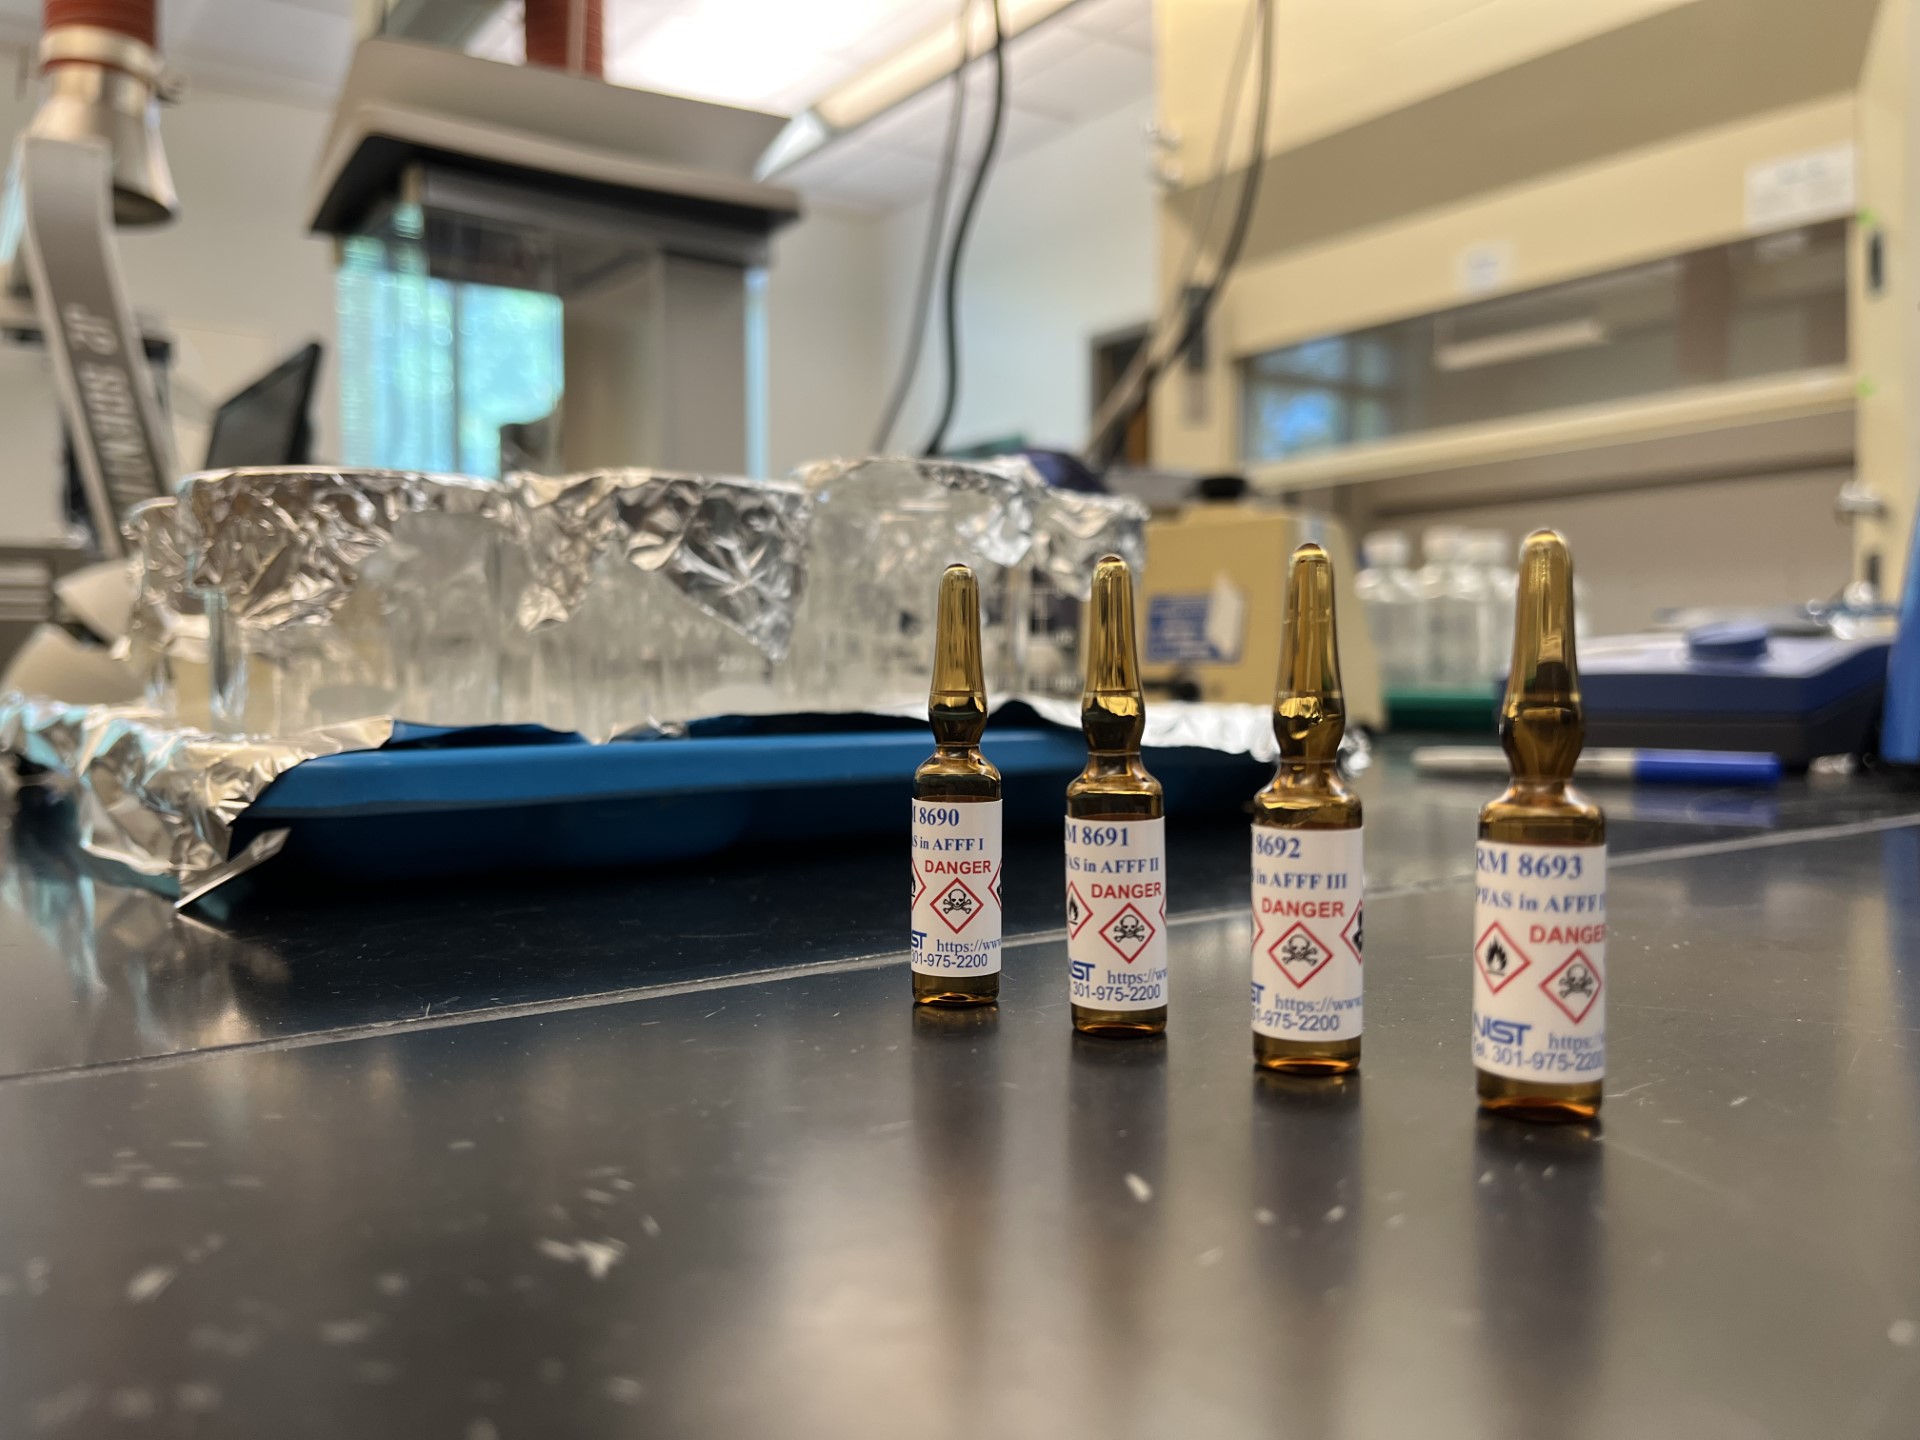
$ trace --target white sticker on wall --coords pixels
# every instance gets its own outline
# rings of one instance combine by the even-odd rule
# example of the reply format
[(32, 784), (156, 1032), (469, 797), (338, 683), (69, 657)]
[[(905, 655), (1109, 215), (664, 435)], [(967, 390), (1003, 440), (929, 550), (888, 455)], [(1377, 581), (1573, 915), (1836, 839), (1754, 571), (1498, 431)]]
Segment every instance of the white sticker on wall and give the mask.
[(1764, 231), (1847, 215), (1856, 207), (1856, 145), (1850, 140), (1825, 147), (1749, 166), (1745, 175), (1744, 221), (1749, 231)]
[(1488, 293), (1506, 288), (1511, 281), (1514, 255), (1512, 243), (1505, 241), (1489, 241), (1473, 244), (1460, 252), (1456, 260), (1456, 278), (1461, 293), (1471, 296)]

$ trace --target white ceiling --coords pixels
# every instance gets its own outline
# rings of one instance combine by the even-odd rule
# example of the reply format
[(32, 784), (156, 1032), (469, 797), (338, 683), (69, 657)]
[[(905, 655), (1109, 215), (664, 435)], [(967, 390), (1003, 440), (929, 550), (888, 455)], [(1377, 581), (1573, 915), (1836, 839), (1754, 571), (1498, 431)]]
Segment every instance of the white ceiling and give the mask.
[[(1012, 42), (1007, 61), (1008, 110), (1001, 141), (1001, 157), (1020, 154), (1070, 131), (1078, 125), (1151, 95), (1153, 58), (1151, 0), (1082, 0)], [(951, 86), (943, 82), (913, 97), (774, 176), (815, 200), (867, 209), (887, 209), (924, 198), (933, 191), (952, 97)], [(991, 66), (982, 59), (969, 69), (963, 156), (977, 156), (987, 128), (992, 88)], [(942, 0), (938, 11), (951, 18), (951, 0)]]
[[(330, 104), (344, 78), (354, 43), (353, 0), (161, 0), (161, 45), (170, 64), (193, 82), (249, 93), (275, 95), (315, 104)], [(0, 0), (0, 43), (31, 45), (39, 34), (40, 0)]]
[[(608, 75), (622, 83), (790, 114), (954, 19), (958, 0), (606, 0)], [(162, 0), (161, 37), (167, 60), (194, 83), (329, 105), (347, 69), (354, 42), (354, 0)], [(1009, 99), (1002, 155), (1016, 155), (1150, 93), (1152, 76), (1151, 0), (1080, 0), (1013, 41), (1009, 48)], [(865, 209), (890, 208), (930, 194), (945, 130), (951, 88), (942, 82), (830, 144), (777, 177), (813, 199)], [(519, 4), (508, 0), (470, 48), (503, 59), (519, 59)], [(37, 35), (41, 0), (0, 0), (0, 43), (30, 44)], [(969, 74), (967, 155), (976, 154), (984, 135), (990, 96), (990, 67), (979, 60)]]

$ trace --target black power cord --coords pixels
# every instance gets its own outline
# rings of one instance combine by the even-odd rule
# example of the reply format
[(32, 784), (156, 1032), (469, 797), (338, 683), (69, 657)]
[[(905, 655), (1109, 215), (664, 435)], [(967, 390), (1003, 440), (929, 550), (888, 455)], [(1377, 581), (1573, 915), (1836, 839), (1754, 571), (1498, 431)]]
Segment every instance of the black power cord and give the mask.
[[(1208, 318), (1245, 245), (1262, 179), (1265, 135), (1272, 90), (1273, 46), (1273, 0), (1255, 0), (1259, 13), (1259, 75), (1250, 159), (1231, 225), (1212, 278), (1196, 294), (1186, 285), (1173, 301), (1179, 307), (1173, 320), (1161, 328), (1175, 337), (1169, 346), (1161, 335), (1150, 335), (1130, 368), (1100, 411), (1086, 454), (1087, 464), (1097, 473), (1105, 470), (1118, 452), (1130, 424), (1167, 368), (1181, 359), (1203, 331)], [(1239, 103), (1238, 84), (1233, 84), (1221, 126), (1229, 129)]]
[(1006, 93), (1005, 39), (1001, 0), (990, 0), (994, 25), (992, 56), (994, 71), (993, 101), (987, 136), (954, 230), (947, 262), (943, 300), (944, 366), (943, 398), (939, 416), (923, 454), (930, 457), (937, 455), (944, 444), (958, 401), (960, 346), (958, 318), (958, 296), (965, 245), (999, 146), (1004, 117)]
[[(1193, 224), (1179, 270), (1180, 278), (1164, 308), (1154, 317), (1131, 359), (1100, 399), (1090, 430), (1095, 439), (1086, 452), (1091, 455), (1099, 438), (1106, 436), (1116, 417), (1162, 352), (1167, 334), (1180, 323), (1187, 306), (1200, 292), (1198, 281), (1214, 219), (1226, 188), (1223, 182), (1227, 174), (1245, 83), (1260, 32), (1261, 5), (1251, 2), (1234, 47), (1234, 57), (1213, 150), (1207, 170), (1206, 202), (1197, 221)], [(1118, 423), (1123, 437), (1138, 409), (1137, 404)]]
[(961, 0), (956, 22), (960, 39), (960, 61), (951, 82), (953, 92), (935, 190), (932, 198), (908, 338), (899, 373), (875, 433), (872, 453), (887, 454), (893, 433), (916, 377), (931, 313), (934, 288), (940, 266), (941, 244), (945, 234), (965, 112), (966, 73), (972, 57), (968, 23), (974, 0)]

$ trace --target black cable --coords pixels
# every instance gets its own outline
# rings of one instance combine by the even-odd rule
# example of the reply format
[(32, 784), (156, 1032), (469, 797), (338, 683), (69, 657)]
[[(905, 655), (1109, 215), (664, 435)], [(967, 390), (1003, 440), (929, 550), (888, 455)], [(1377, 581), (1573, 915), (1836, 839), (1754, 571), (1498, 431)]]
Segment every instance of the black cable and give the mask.
[(872, 453), (887, 454), (893, 432), (916, 377), (932, 307), (935, 281), (939, 272), (941, 243), (944, 238), (965, 112), (966, 72), (972, 57), (968, 26), (973, 0), (961, 0), (957, 22), (960, 38), (960, 61), (952, 80), (953, 94), (936, 185), (931, 204), (920, 270), (916, 286), (910, 330), (899, 374), (876, 431)]
[(998, 148), (1004, 116), (1006, 92), (1005, 39), (1000, 0), (990, 0), (994, 24), (994, 41), (992, 51), (994, 70), (994, 93), (988, 133), (957, 222), (950, 246), (945, 279), (943, 316), (945, 369), (942, 404), (939, 417), (923, 454), (930, 457), (937, 455), (944, 444), (958, 401), (960, 354), (958, 318), (958, 293), (965, 245)]
[(1182, 309), (1178, 317), (1177, 339), (1165, 356), (1148, 358), (1131, 392), (1121, 400), (1090, 442), (1087, 452), (1088, 465), (1097, 472), (1106, 470), (1123, 441), (1127, 425), (1149, 397), (1163, 372), (1182, 357), (1197, 338), (1244, 248), (1264, 169), (1264, 142), (1272, 89), (1272, 0), (1255, 0), (1261, 9), (1260, 76), (1252, 134), (1253, 146), (1233, 221), (1213, 276), (1198, 296), (1188, 302), (1184, 296), (1173, 297)]
[(1177, 337), (1163, 355), (1153, 353), (1155, 337), (1150, 337), (1131, 393), (1118, 402), (1088, 449), (1088, 463), (1096, 472), (1105, 470), (1124, 441), (1125, 431), (1167, 368), (1179, 361), (1198, 337), (1243, 248), (1260, 187), (1265, 132), (1272, 87), (1272, 0), (1256, 0), (1260, 15), (1260, 77), (1252, 135), (1252, 150), (1233, 221), (1213, 276), (1198, 297), (1191, 297), (1188, 286), (1172, 298), (1178, 307), (1177, 327), (1169, 327)]
[[(1219, 202), (1226, 188), (1224, 184), (1250, 61), (1256, 48), (1262, 8), (1258, 0), (1247, 6), (1245, 21), (1236, 39), (1233, 63), (1210, 162), (1204, 174), (1208, 179), (1206, 201), (1198, 220), (1193, 225), (1179, 270), (1180, 281), (1169, 293), (1171, 300), (1151, 321), (1133, 357), (1100, 399), (1089, 431), (1095, 438), (1106, 436), (1117, 414), (1149, 368), (1185, 306), (1197, 280)], [(1135, 413), (1130, 410), (1122, 432)]]

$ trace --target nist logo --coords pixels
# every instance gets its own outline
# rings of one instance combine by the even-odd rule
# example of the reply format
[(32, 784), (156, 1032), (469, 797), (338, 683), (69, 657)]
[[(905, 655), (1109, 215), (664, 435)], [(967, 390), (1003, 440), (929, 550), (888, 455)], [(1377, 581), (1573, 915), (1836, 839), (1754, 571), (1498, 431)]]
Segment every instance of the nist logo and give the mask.
[(1526, 1032), (1535, 1027), (1530, 1024), (1511, 1021), (1489, 1016), (1476, 1016), (1475, 1021), (1476, 1031), (1480, 1037), (1491, 1043), (1519, 1047), (1524, 1045)]
[(1080, 961), (1070, 961), (1069, 967), (1072, 981), (1085, 982), (1092, 978), (1095, 966), (1090, 962)]

